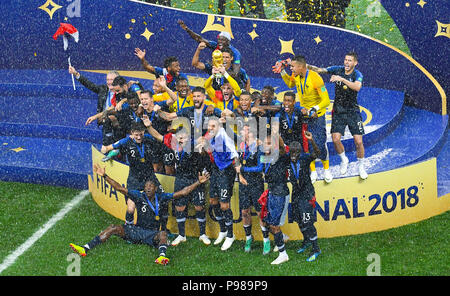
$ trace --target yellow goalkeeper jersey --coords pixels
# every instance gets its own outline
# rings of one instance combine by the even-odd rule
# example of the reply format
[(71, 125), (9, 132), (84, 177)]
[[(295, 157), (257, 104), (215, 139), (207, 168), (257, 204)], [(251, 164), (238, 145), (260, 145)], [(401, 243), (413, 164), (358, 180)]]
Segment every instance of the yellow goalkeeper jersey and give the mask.
[(290, 89), (296, 86), (298, 95), (298, 100), (301, 106), (307, 108), (317, 107), (318, 109), (317, 115), (320, 116), (324, 115), (328, 106), (329, 106), (330, 102), (329, 96), (323, 80), (321, 76), (316, 72), (308, 70), (305, 77), (295, 76), (291, 76), (286, 73), (282, 73), (282, 79)]

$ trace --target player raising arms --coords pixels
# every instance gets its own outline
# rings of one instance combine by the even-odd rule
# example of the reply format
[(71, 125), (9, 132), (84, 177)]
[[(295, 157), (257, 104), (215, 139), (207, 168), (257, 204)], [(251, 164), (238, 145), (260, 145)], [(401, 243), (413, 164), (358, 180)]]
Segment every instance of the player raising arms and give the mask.
[(344, 62), (344, 66), (333, 66), (326, 68), (320, 68), (309, 65), (307, 67), (319, 73), (326, 73), (332, 75), (330, 81), (335, 83), (335, 98), (332, 113), (332, 122), (331, 126), (332, 140), (337, 153), (341, 157), (340, 172), (342, 175), (346, 174), (349, 161), (345, 154), (344, 146), (342, 145), (341, 138), (344, 134), (347, 125), (355, 141), (359, 175), (361, 179), (366, 179), (368, 176), (364, 166), (364, 154), (365, 152), (362, 138), (364, 134), (363, 124), (359, 106), (357, 101), (357, 97), (362, 85), (363, 76), (360, 71), (354, 69), (358, 63), (358, 55), (354, 52), (350, 52), (345, 55)]
[(189, 194), (200, 185), (205, 183), (210, 178), (208, 173), (198, 175), (198, 181), (174, 193), (156, 193), (157, 186), (152, 180), (148, 180), (145, 184), (143, 191), (134, 190), (130, 190), (122, 186), (116, 181), (107, 175), (105, 169), (94, 163), (94, 172), (104, 178), (116, 190), (126, 196), (131, 202), (127, 202), (127, 212), (137, 212), (137, 219), (135, 225), (132, 221), (128, 221), (123, 225), (111, 225), (96, 236), (88, 243), (81, 247), (70, 242), (70, 247), (77, 253), (84, 257), (91, 250), (98, 245), (107, 241), (112, 235), (116, 235), (128, 241), (138, 244), (145, 244), (157, 247), (159, 251), (159, 256), (154, 263), (165, 265), (169, 263), (169, 259), (166, 257), (167, 243), (167, 231), (159, 231), (159, 204), (162, 200), (177, 199)]

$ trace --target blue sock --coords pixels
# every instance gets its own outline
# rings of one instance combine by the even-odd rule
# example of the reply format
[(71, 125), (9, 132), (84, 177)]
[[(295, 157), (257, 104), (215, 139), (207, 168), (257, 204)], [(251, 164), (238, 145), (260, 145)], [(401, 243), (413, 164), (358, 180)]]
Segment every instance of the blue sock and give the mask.
[(200, 236), (204, 234), (205, 234), (206, 226), (206, 213), (204, 209), (201, 211), (197, 211), (196, 214), (196, 218), (198, 222), (200, 232)]
[(91, 249), (92, 249), (98, 245), (102, 243), (99, 236), (94, 237), (89, 243), (87, 243), (84, 247), (86, 251), (86, 252)]
[(233, 238), (233, 214), (231, 209), (226, 209), (228, 210), (223, 211), (225, 219), (225, 224), (227, 231), (227, 237), (231, 238), (232, 236)]
[(186, 216), (185, 211), (176, 211), (176, 220), (178, 225), (179, 235), (184, 236), (185, 236), (185, 228)]
[(283, 234), (280, 230), (278, 233), (274, 234), (274, 238), (275, 244), (278, 248), (279, 252), (283, 252), (285, 249), (285, 245), (283, 239)]

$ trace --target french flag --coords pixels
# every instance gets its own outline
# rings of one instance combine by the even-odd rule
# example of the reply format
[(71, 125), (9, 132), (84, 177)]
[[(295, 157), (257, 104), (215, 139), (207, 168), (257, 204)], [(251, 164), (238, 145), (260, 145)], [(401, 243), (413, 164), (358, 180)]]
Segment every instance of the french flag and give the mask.
[(53, 36), (53, 39), (56, 40), (62, 34), (63, 38), (64, 51), (66, 51), (68, 47), (68, 36), (70, 36), (74, 38), (75, 42), (79, 43), (78, 42), (79, 38), (79, 33), (77, 29), (72, 25), (67, 23), (60, 23), (59, 27)]

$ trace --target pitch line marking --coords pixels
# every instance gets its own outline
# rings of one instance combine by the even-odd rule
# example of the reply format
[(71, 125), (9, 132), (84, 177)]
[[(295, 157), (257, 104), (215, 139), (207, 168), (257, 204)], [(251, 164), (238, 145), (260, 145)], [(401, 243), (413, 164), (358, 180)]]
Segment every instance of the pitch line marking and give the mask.
[(25, 252), (50, 229), (78, 204), (89, 194), (88, 190), (82, 191), (69, 202), (67, 203), (63, 209), (62, 209), (49, 220), (29, 238), (13, 252), (5, 258), (3, 262), (0, 265), (0, 274), (9, 267), (14, 264), (18, 257), (19, 257)]

